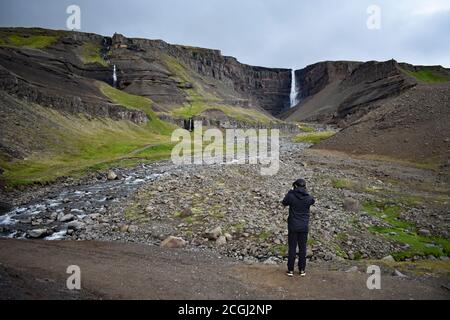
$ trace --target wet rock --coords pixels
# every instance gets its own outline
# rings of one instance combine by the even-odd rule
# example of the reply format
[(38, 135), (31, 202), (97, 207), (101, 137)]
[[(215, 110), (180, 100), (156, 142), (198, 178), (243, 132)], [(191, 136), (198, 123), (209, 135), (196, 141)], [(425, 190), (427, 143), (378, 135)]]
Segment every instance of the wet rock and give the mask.
[(12, 210), (12, 205), (11, 205), (8, 203), (1, 201), (0, 202), (0, 215), (1, 215), (8, 212)]
[(277, 265), (278, 263), (278, 259), (277, 259), (274, 257), (270, 257), (265, 260), (263, 262), (264, 265)]
[(187, 242), (183, 239), (179, 237), (170, 236), (165, 239), (165, 240), (161, 242), (160, 246), (166, 248), (182, 248), (186, 246)]

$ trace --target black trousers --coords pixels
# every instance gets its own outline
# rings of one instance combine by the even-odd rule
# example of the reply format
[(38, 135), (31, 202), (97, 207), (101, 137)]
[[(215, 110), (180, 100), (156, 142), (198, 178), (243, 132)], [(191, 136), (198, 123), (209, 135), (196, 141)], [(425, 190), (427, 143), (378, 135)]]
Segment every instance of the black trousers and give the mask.
[(294, 267), (296, 255), (297, 245), (299, 249), (299, 257), (298, 266), (300, 271), (305, 271), (306, 265), (306, 256), (307, 244), (308, 232), (294, 232), (288, 231), (288, 244), (289, 248), (288, 253), (288, 271), (294, 271)]

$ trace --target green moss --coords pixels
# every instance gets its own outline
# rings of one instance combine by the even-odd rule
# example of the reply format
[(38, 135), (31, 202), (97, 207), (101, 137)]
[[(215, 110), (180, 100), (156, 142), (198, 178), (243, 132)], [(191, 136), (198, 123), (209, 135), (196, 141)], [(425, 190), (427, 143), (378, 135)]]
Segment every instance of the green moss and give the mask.
[(100, 44), (96, 44), (92, 42), (86, 42), (88, 43), (84, 43), (81, 49), (81, 59), (84, 64), (90, 64), (97, 63), (103, 66), (108, 66), (108, 64), (101, 56), (101, 48)]
[(332, 181), (332, 183), (333, 187), (339, 189), (353, 189), (355, 186), (355, 182), (352, 181), (348, 179), (336, 179)]
[(335, 134), (335, 132), (331, 131), (323, 131), (319, 132), (314, 132), (303, 134), (298, 135), (292, 139), (294, 140), (292, 141), (299, 143), (299, 142), (306, 143), (316, 144), (320, 142), (329, 138)]
[(393, 204), (382, 202), (368, 202), (363, 203), (364, 210), (371, 215), (376, 217), (386, 222), (388, 225), (387, 227), (375, 226), (369, 228), (372, 232), (381, 234), (385, 237), (402, 244), (410, 246), (409, 248), (403, 251), (394, 253), (392, 254), (395, 259), (402, 260), (415, 256), (422, 256), (433, 255), (437, 257), (450, 254), (450, 241), (444, 238), (436, 237), (427, 237), (418, 234), (416, 226), (413, 223), (400, 219), (400, 207)]
[(269, 231), (265, 230), (261, 232), (258, 235), (258, 239), (263, 242), (268, 240), (272, 235), (273, 234)]
[(423, 82), (432, 84), (435, 83), (449, 82), (450, 80), (450, 76), (438, 73), (437, 71), (430, 68), (423, 68), (423, 69), (416, 71), (409, 71), (405, 70), (406, 73), (410, 75)]
[(21, 47), (32, 48), (36, 49), (48, 47), (54, 43), (58, 40), (58, 36), (36, 35), (26, 35), (12, 34), (4, 36), (1, 33), (0, 35), (3, 36), (0, 40), (0, 45), (3, 46)]

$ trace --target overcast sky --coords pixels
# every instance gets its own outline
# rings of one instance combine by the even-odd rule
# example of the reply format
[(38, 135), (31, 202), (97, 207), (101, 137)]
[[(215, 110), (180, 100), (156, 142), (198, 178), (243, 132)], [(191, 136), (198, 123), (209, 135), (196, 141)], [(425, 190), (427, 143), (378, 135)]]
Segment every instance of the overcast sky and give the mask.
[[(450, 68), (450, 0), (238, 0), (111, 0), (107, 1), (91, 0), (0, 0), (0, 26), (37, 26), (55, 29), (65, 29), (68, 15), (66, 9), (68, 5), (75, 4), (81, 7), (81, 31), (110, 35), (116, 32), (129, 37), (160, 39), (173, 43), (219, 49), (225, 54), (233, 56), (243, 63), (272, 67), (301, 68), (309, 64), (325, 60), (386, 60), (391, 58), (415, 64), (440, 64)], [(367, 10), (370, 5), (378, 5), (381, 10), (381, 29), (369, 30), (366, 23), (369, 16)]]

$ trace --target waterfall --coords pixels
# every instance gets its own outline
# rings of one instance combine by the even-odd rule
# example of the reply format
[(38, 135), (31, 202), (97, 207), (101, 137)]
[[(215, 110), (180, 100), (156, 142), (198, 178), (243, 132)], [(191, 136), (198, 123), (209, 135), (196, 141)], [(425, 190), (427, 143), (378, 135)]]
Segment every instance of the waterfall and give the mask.
[(291, 83), (290, 100), (290, 106), (291, 108), (295, 106), (297, 103), (297, 91), (296, 84), (295, 71), (296, 70), (292, 69), (292, 78)]
[(116, 69), (116, 65), (114, 65), (113, 68), (113, 86), (116, 87), (117, 78)]

